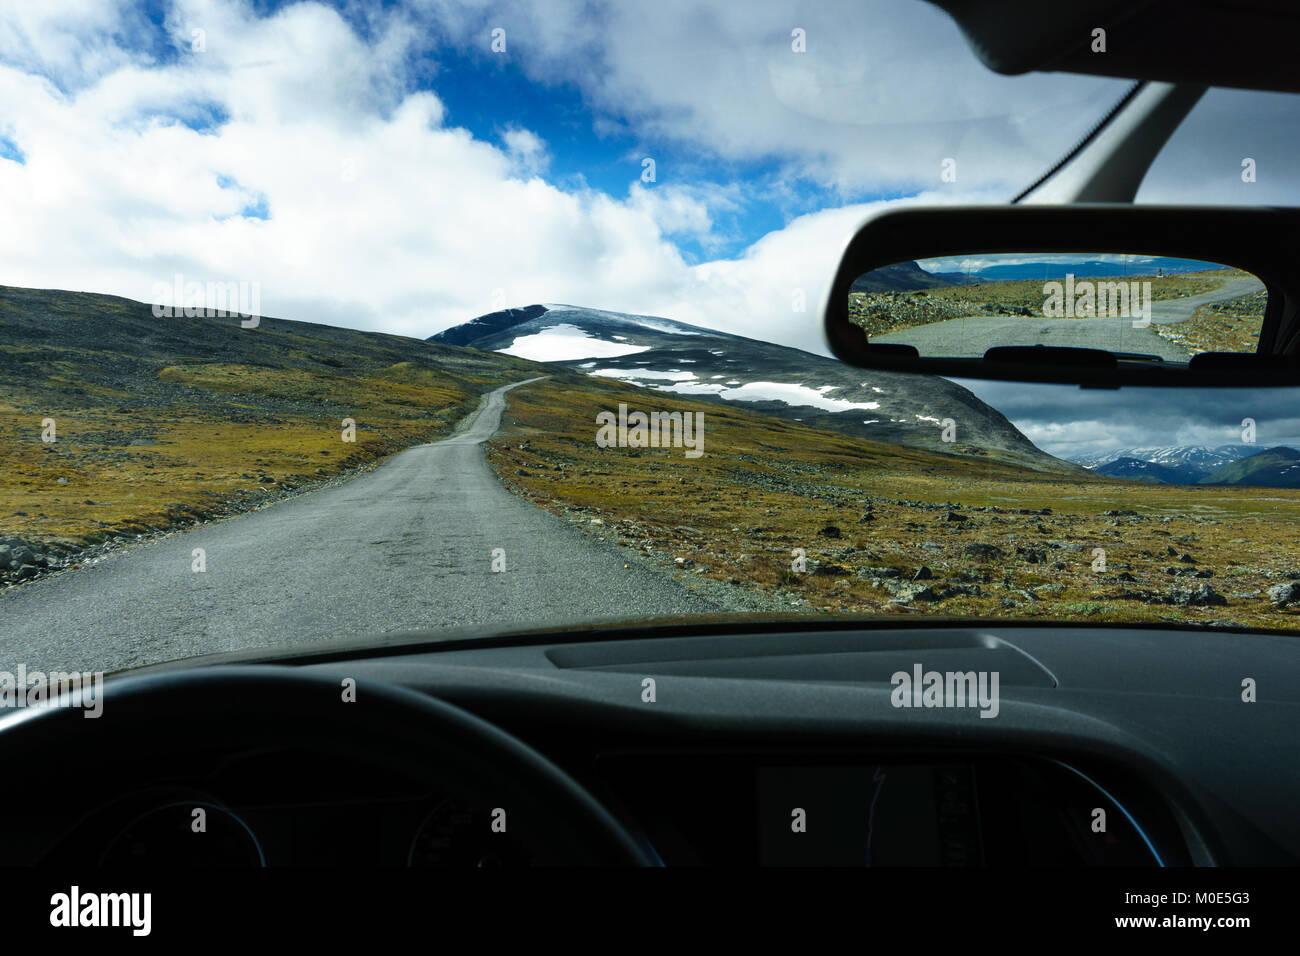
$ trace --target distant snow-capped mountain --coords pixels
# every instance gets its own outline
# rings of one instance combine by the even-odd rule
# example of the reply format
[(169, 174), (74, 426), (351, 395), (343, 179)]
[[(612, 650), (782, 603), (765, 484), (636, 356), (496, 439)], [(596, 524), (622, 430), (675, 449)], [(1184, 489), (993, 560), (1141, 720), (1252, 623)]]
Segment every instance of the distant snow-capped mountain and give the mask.
[(1184, 466), (1169, 466), (1128, 457), (1122, 457), (1098, 466), (1092, 470), (1110, 477), (1150, 482), (1154, 483), (1179, 484), (1195, 483), (1202, 471)]
[(1229, 444), (1214, 447), (1199, 445), (1186, 445), (1120, 448), (1097, 454), (1074, 457), (1077, 463), (1093, 469), (1121, 458), (1129, 458), (1165, 466), (1190, 466), (1210, 470), (1260, 451), (1259, 445)]
[[(527, 359), (558, 364), (592, 375), (615, 379), (650, 390), (744, 405), (760, 412), (886, 442), (917, 446), (954, 454), (987, 455), (1033, 468), (1072, 471), (1081, 470), (1038, 449), (1004, 416), (963, 387), (943, 378), (857, 369), (824, 356), (662, 318), (555, 304), (541, 304), (489, 313), (430, 337), (429, 341), (497, 351)], [(945, 418), (956, 423), (956, 443), (944, 443), (940, 438)]]
[(1194, 484), (1220, 468), (1256, 453), (1260, 450), (1258, 445), (1231, 444), (1212, 447), (1197, 445), (1185, 445), (1114, 449), (1104, 453), (1075, 457), (1075, 462), (1099, 473), (1114, 477), (1170, 483)]
[(1229, 485), (1281, 488), (1300, 488), (1300, 451), (1286, 446), (1278, 446), (1242, 458), (1217, 469), (1202, 480), (1202, 484)]

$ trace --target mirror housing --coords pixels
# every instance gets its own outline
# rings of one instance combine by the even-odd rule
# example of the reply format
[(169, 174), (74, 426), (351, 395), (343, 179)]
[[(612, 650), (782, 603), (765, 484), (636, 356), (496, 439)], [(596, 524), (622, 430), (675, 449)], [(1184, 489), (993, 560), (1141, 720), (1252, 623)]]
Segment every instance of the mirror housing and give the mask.
[[(1204, 387), (1233, 386), (1287, 386), (1300, 384), (1300, 209), (1285, 207), (1207, 207), (1083, 204), (1079, 205), (911, 207), (884, 212), (867, 221), (848, 244), (828, 294), (823, 313), (827, 345), (837, 358), (858, 368), (940, 375), (947, 377), (1075, 384), (1094, 387), (1149, 386)], [(922, 357), (909, 345), (869, 345), (865, 331), (849, 319), (849, 290), (857, 277), (899, 262), (1012, 251), (1053, 254), (1112, 252), (1200, 260), (1238, 268), (1259, 278), (1269, 293), (1257, 353), (1204, 352), (1185, 364), (1143, 362), (1102, 350), (1053, 348), (1045, 346), (991, 349), (981, 358)]]

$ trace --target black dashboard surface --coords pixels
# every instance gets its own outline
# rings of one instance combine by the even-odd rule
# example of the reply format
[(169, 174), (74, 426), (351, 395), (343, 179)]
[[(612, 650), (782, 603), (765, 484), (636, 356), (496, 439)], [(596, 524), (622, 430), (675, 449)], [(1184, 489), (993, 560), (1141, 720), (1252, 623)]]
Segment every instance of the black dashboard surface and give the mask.
[[(316, 659), (300, 666), (332, 674), (390, 682), (443, 698), (519, 736), (616, 803), (620, 796), (600, 778), (602, 761), (716, 760), (725, 753), (757, 768), (800, 763), (861, 768), (923, 758), (934, 765), (983, 759), (1049, 759), (1149, 807), (1150, 827), (1176, 831), (1174, 860), (1200, 865), (1295, 865), (1300, 859), (1300, 820), (1294, 811), (1300, 788), (1300, 643), (1288, 636), (1169, 628), (1031, 627), (787, 628), (750, 633), (637, 634), (593, 641), (591, 633), (423, 645), (418, 651), (389, 646), (369, 656)], [(916, 671), (997, 673), (999, 679), (996, 712), (974, 706), (902, 706), (891, 675)]]
[[(295, 657), (263, 652), (242, 661), (280, 662), (333, 676), (398, 684), (460, 706), (530, 744), (591, 790), (668, 864), (897, 863), (908, 865), (1295, 865), (1300, 859), (1300, 734), (1300, 643), (1291, 636), (1184, 628), (849, 626), (755, 626), (746, 632), (715, 626), (498, 635), (469, 640), (390, 641), (361, 650), (320, 647)], [(807, 857), (816, 840), (784, 844), (792, 812), (805, 812), (818, 823), (836, 817), (842, 839)], [(989, 684), (970, 683), (970, 699), (930, 707), (919, 687), (929, 674), (985, 677)], [(1106, 846), (1089, 839), (1088, 818), (1102, 807), (1113, 815)], [(893, 846), (887, 832), (909, 834), (909, 854)], [(879, 812), (888, 822), (873, 839), (865, 835)], [(897, 686), (900, 673), (918, 679), (912, 692)]]

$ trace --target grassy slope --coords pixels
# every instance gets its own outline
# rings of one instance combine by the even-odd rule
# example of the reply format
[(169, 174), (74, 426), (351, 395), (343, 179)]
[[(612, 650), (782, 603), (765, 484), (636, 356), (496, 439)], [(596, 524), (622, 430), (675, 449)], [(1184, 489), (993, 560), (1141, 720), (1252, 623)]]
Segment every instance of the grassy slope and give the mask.
[[(1296, 612), (1275, 609), (1262, 590), (1295, 573), (1293, 529), (1300, 514), (1300, 493), (1292, 491), (1156, 486), (1141, 483), (1049, 475), (885, 445), (747, 413), (607, 383), (572, 386), (552, 380), (512, 392), (505, 429), (490, 445), (489, 458), (506, 483), (541, 506), (618, 538), (634, 547), (678, 557), (691, 570), (741, 586), (778, 590), (802, 606), (832, 611), (1040, 617), (1125, 621), (1224, 620), (1255, 626), (1293, 626)], [(682, 449), (599, 448), (595, 443), (597, 411), (616, 410), (620, 401), (642, 410), (699, 410), (705, 414), (705, 457), (686, 460)], [(1150, 601), (1206, 583), (1228, 598), (1228, 606), (1178, 607)], [(895, 589), (923, 565), (934, 577), (916, 583), (949, 597), (898, 601)], [(794, 547), (821, 564), (816, 573), (796, 574), (790, 570)], [(1107, 571), (1092, 571), (1094, 547), (1107, 551)], [(981, 556), (969, 545), (994, 545), (1006, 556)], [(898, 579), (865, 568), (897, 568)], [(1210, 578), (1191, 578), (1192, 569), (1211, 572)], [(1104, 514), (1116, 510), (1137, 512), (1137, 516)], [(948, 520), (951, 510), (966, 520)]]
[[(521, 360), (405, 338), (265, 319), (259, 329), (240, 329), (236, 321), (201, 318), (154, 319), (147, 305), (109, 296), (0, 288), (0, 461), (0, 538), (91, 544), (113, 535), (167, 528), (203, 516), (247, 509), (273, 495), (374, 463), (402, 448), (443, 435), (490, 388), (537, 373), (538, 366)], [(42, 420), (54, 418), (58, 440), (42, 442)], [(356, 421), (355, 442), (343, 441), (343, 418)]]
[[(490, 445), (489, 456), (506, 484), (550, 510), (613, 530), (632, 545), (681, 557), (689, 570), (783, 596), (801, 606), (838, 611), (1084, 617), (1115, 620), (1216, 619), (1284, 627), (1294, 612), (1273, 609), (1261, 589), (1289, 576), (1300, 491), (1174, 487), (1045, 474), (877, 443), (716, 404), (697, 402), (547, 367), (554, 378), (513, 393), (506, 431)], [(540, 367), (522, 360), (403, 338), (269, 320), (257, 331), (213, 319), (155, 320), (144, 305), (110, 297), (0, 289), (0, 456), (0, 537), (89, 542), (254, 506), (275, 493), (371, 464), (395, 450), (442, 434), (489, 388), (536, 374)], [(681, 449), (599, 449), (595, 444), (595, 414), (625, 401), (633, 408), (704, 412), (706, 455), (686, 460)], [(1168, 575), (1165, 568), (1209, 570), (1208, 583), (1229, 597), (1228, 607), (1174, 608), (1143, 599), (1208, 580)], [(922, 565), (932, 570), (931, 598), (900, 596), (898, 585)], [(818, 573), (791, 572), (791, 548), (804, 548)], [(58, 442), (40, 441), (41, 419), (56, 419)], [(1091, 571), (1093, 547), (1108, 549), (1108, 571)], [(341, 441), (342, 418), (357, 420), (356, 443)], [(969, 545), (994, 545), (1005, 555), (971, 553)], [(1130, 508), (1137, 516), (1104, 514)]]
[[(853, 293), (849, 294), (851, 319), (871, 335), (878, 335), (955, 318), (984, 313), (986, 304), (1030, 311), (1031, 316), (1041, 316), (1045, 302), (1044, 279), (999, 281), (972, 285), (935, 288), (903, 293)], [(1122, 277), (1079, 277), (1076, 282), (1150, 281), (1152, 300), (1159, 301), (1196, 295), (1215, 290), (1228, 278), (1244, 277), (1248, 274), (1231, 268), (1160, 277), (1137, 275)]]
[(1262, 291), (1202, 306), (1185, 322), (1173, 325), (1154, 325), (1153, 331), (1180, 346), (1191, 355), (1211, 351), (1242, 352), (1254, 352), (1258, 350), (1268, 292)]

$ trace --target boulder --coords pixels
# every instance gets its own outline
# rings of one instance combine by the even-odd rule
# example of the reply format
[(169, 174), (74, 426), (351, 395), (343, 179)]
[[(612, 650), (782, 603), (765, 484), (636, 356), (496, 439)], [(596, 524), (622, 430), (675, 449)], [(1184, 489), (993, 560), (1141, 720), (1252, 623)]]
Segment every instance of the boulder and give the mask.
[(1181, 606), (1221, 606), (1227, 604), (1227, 599), (1208, 585), (1202, 584), (1194, 588), (1186, 589), (1176, 589), (1169, 594), (1170, 603)]
[(1272, 586), (1267, 589), (1268, 599), (1277, 607), (1284, 607), (1300, 602), (1300, 580), (1295, 580)]
[(972, 543), (965, 546), (964, 551), (967, 555), (979, 561), (991, 562), (1000, 560), (1006, 557), (1006, 552), (996, 546), (985, 543)]

